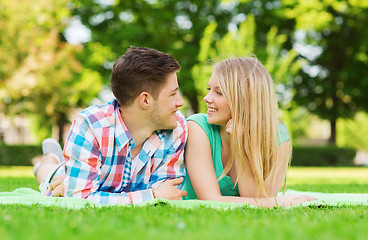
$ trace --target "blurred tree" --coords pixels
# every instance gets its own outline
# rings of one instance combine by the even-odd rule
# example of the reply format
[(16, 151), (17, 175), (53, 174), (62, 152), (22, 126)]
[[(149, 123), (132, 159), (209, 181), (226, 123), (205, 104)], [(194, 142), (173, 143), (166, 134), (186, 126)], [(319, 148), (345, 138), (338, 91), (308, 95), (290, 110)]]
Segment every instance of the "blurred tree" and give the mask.
[[(236, 57), (249, 56), (253, 54), (261, 61), (274, 79), (278, 98), (281, 106), (289, 105), (291, 100), (291, 93), (287, 86), (291, 83), (296, 75), (300, 70), (304, 63), (303, 59), (297, 59), (298, 54), (293, 50), (286, 50), (282, 48), (287, 39), (286, 34), (278, 34), (278, 29), (272, 26), (266, 35), (266, 45), (264, 46), (257, 41), (256, 34), (256, 25), (254, 16), (248, 14), (246, 20), (241, 23), (238, 28), (228, 32), (222, 39), (216, 39), (215, 29), (218, 25), (214, 22), (210, 23), (205, 32), (200, 44), (200, 51), (198, 57), (199, 63), (193, 67), (192, 71), (195, 78), (195, 83), (201, 100), (206, 93), (207, 84), (212, 72), (212, 63), (231, 57)], [(201, 110), (204, 110), (205, 104), (202, 104)]]
[[(107, 63), (112, 62), (123, 53), (125, 49), (131, 45), (144, 46), (155, 48), (159, 50), (172, 53), (178, 59), (182, 66), (182, 70), (179, 74), (179, 81), (182, 93), (187, 97), (193, 110), (198, 112), (198, 93), (194, 83), (196, 76), (192, 76), (192, 67), (198, 63), (199, 43), (203, 36), (203, 32), (210, 22), (217, 22), (215, 38), (220, 38), (230, 30), (245, 20), (247, 14), (254, 15), (258, 30), (256, 39), (260, 46), (265, 46), (267, 39), (266, 32), (268, 32), (272, 25), (278, 25), (280, 33), (291, 34), (295, 21), (284, 17), (280, 7), (279, 1), (263, 0), (252, 1), (248, 0), (237, 1), (233, 0), (212, 0), (208, 1), (198, 0), (130, 0), (121, 1), (115, 0), (73, 0), (70, 6), (74, 15), (80, 18), (83, 24), (91, 30), (92, 34), (91, 42), (96, 42), (108, 48), (117, 55), (106, 59)], [(103, 75), (107, 76), (111, 69), (111, 64), (105, 64)]]
[(61, 33), (67, 25), (62, 22), (67, 21), (68, 13), (66, 6), (67, 1), (61, 0), (50, 2), (46, 0), (38, 0), (38, 3), (26, 1), (17, 2), (1, 1), (2, 6), (5, 10), (0, 15), (1, 34), (0, 49), (0, 65), (1, 85), (0, 96), (4, 101), (2, 107), (7, 114), (32, 116), (36, 120), (38, 132), (48, 134), (40, 137), (50, 137), (53, 126), (58, 126), (59, 143), (63, 141), (64, 126), (68, 121), (71, 110), (88, 105), (101, 89), (103, 80), (98, 72), (87, 67), (82, 68), (78, 58), (81, 53), (82, 47), (68, 44), (63, 39)]
[(342, 147), (351, 147), (360, 150), (368, 151), (368, 124), (367, 126), (368, 118), (368, 114), (365, 112), (358, 112), (353, 119), (339, 119), (337, 122), (337, 129), (339, 132), (337, 139), (337, 144)]
[(35, 3), (34, 1), (32, 4), (25, 0), (20, 0), (16, 2), (3, 0), (0, 0), (0, 5), (1, 9), (0, 14), (0, 87), (4, 86), (6, 82), (21, 65), (23, 61), (30, 53), (30, 52), (43, 45), (43, 39), (47, 37), (51, 29), (56, 29), (60, 33), (66, 25), (65, 21), (68, 14), (68, 9), (64, 6), (66, 2), (65, 0), (60, 0), (51, 2), (44, 0), (39, 0)]
[(321, 1), (313, 0), (307, 1), (285, 0), (285, 15), (296, 20), (296, 28), (300, 30), (296, 32), (296, 43), (303, 53), (309, 60), (309, 64), (303, 68), (304, 72), (301, 78), (296, 79), (295, 84), (296, 93), (295, 100), (298, 104), (305, 106), (312, 112), (322, 118), (330, 121), (331, 131), (331, 136), (329, 140), (332, 144), (336, 142), (336, 122), (338, 118), (353, 118), (356, 113), (361, 110), (368, 110), (368, 70), (368, 33), (366, 29), (368, 22), (368, 1), (359, 1), (355, 0), (343, 1), (332, 0), (328, 1)]

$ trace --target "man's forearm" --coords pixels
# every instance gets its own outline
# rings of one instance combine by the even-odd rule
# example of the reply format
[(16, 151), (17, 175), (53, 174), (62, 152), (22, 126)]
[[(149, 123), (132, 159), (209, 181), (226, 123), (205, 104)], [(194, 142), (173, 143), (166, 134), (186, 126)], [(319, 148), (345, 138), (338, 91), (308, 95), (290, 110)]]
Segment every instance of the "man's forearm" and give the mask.
[(106, 205), (109, 204), (114, 205), (135, 204), (142, 203), (142, 202), (154, 199), (154, 197), (151, 189), (145, 189), (147, 190), (143, 190), (131, 192), (127, 192), (115, 193), (98, 191), (90, 194), (86, 199), (89, 200), (93, 201), (97, 203)]

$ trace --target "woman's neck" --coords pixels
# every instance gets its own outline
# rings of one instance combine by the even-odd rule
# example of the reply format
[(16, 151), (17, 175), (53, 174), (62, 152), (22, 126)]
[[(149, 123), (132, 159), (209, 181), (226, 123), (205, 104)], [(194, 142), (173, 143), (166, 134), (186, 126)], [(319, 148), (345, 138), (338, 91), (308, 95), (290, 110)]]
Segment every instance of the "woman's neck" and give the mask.
[(230, 135), (227, 131), (226, 133), (226, 126), (220, 126), (220, 132), (221, 140), (222, 144), (230, 145), (231, 133)]

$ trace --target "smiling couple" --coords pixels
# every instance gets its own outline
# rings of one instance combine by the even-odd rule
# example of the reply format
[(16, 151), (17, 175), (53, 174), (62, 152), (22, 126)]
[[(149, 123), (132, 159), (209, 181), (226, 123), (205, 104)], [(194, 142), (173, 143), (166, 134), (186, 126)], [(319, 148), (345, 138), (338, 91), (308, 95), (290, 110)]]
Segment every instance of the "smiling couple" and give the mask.
[(285, 178), (291, 154), (291, 142), (287, 127), (278, 120), (278, 106), (272, 80), (268, 72), (257, 59), (252, 57), (227, 59), (214, 65), (213, 73), (208, 83), (209, 91), (204, 100), (207, 104), (207, 114), (194, 114), (186, 120), (177, 108), (183, 106), (183, 100), (179, 93), (177, 74), (181, 66), (171, 55), (152, 49), (131, 46), (114, 64), (111, 75), (111, 86), (115, 99), (111, 102), (104, 105), (93, 105), (82, 111), (75, 119), (66, 140), (63, 152), (56, 140), (46, 139), (43, 143), (44, 159), (34, 168), (42, 194), (49, 196), (59, 196), (83, 198), (103, 204), (135, 204), (158, 198), (171, 200), (194, 199), (244, 203), (265, 207), (296, 205), (314, 199), (303, 195), (290, 195), (276, 196)]

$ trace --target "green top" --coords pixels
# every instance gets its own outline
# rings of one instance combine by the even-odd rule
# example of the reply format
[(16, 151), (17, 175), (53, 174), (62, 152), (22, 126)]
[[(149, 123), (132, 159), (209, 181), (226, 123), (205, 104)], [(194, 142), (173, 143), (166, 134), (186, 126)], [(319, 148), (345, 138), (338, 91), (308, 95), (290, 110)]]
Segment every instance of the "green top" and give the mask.
[[(205, 132), (208, 137), (210, 143), (214, 168), (217, 178), (221, 175), (224, 169), (222, 164), (221, 149), (221, 144), (220, 129), (218, 125), (213, 125), (208, 123), (207, 120), (208, 114), (195, 114), (186, 119), (189, 121), (195, 121)], [(239, 196), (239, 191), (237, 185), (234, 186), (230, 177), (229, 176), (225, 176), (218, 182), (222, 196)], [(279, 132), (277, 136), (278, 145), (290, 139), (289, 133), (287, 128), (284, 124), (280, 122), (278, 128), (279, 126)], [(198, 199), (191, 184), (190, 179), (187, 172), (183, 190), (187, 190), (187, 196), (183, 199)]]

